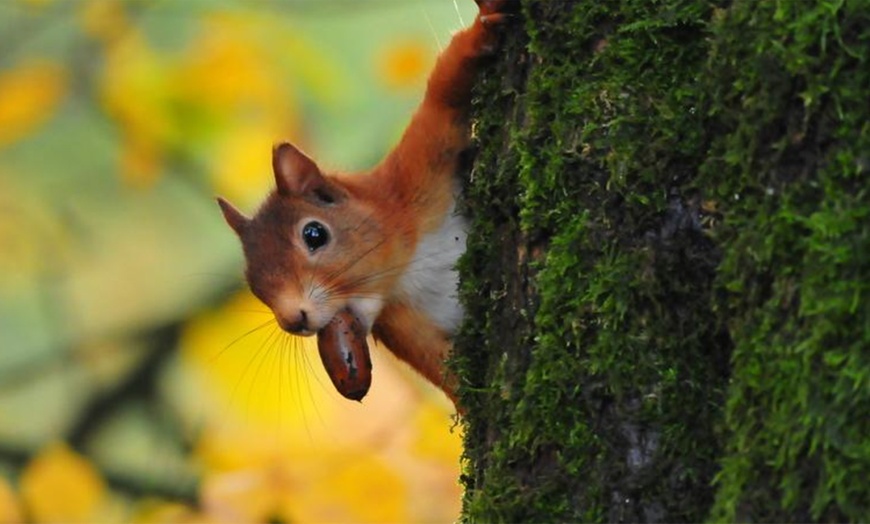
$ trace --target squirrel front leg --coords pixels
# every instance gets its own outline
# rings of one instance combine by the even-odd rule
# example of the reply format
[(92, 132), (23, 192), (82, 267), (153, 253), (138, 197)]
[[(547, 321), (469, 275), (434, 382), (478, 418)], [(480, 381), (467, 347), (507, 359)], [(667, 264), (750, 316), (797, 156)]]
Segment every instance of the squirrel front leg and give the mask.
[(483, 59), (496, 53), (499, 37), (499, 28), (510, 15), (503, 11), (510, 5), (517, 3), (510, 0), (477, 0), (480, 9), (472, 25), (454, 35), (448, 47), (439, 57), (429, 79), (423, 105), (439, 106), (458, 112), (460, 117), (465, 117), (471, 101), (471, 92)]
[[(499, 36), (499, 28), (509, 15), (505, 12), (519, 4), (516, 0), (476, 0), (480, 10), (471, 26), (455, 34), (447, 47), (440, 55), (429, 77), (424, 98), (400, 141), (382, 165), (384, 172), (393, 174), (394, 187), (402, 200), (419, 203), (421, 199), (431, 200), (431, 196), (451, 192), (459, 154), (469, 147), (470, 139), (470, 127), (468, 119), (472, 90), (483, 60), (496, 52)], [(436, 209), (442, 207), (443, 202), (431, 202)]]

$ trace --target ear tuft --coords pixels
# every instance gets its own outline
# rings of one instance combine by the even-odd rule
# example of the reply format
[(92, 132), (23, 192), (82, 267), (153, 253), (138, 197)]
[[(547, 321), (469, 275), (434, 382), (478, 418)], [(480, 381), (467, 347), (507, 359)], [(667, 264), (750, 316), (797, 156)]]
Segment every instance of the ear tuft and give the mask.
[(237, 235), (241, 236), (249, 221), (250, 220), (225, 199), (218, 197), (217, 200), (227, 224), (235, 231)]
[(272, 161), (276, 184), (279, 193), (283, 195), (290, 195), (301, 196), (324, 185), (325, 181), (318, 167), (311, 159), (290, 143), (277, 144), (273, 149)]

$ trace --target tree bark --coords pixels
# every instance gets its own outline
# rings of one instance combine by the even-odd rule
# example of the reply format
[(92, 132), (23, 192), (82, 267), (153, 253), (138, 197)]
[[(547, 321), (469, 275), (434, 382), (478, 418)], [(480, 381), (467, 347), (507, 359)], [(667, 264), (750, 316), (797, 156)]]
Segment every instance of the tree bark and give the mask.
[(485, 74), (476, 95), (476, 131), (480, 147), (464, 197), (473, 225), (461, 268), (466, 317), (452, 363), (459, 379), (465, 438), (465, 521), (870, 521), (870, 215), (870, 2), (859, 0), (782, 1), (618, 0), (596, 2), (525, 0), (522, 19), (507, 36), (502, 56)]

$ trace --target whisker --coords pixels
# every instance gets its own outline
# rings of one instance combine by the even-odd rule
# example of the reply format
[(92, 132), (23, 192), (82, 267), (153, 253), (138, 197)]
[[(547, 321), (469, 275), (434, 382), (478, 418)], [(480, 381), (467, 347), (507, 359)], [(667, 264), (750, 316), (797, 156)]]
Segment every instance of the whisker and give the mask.
[[(407, 266), (407, 264), (401, 264), (392, 267), (388, 267), (383, 270), (363, 275), (349, 281), (339, 282), (337, 277), (341, 275), (340, 273), (334, 278), (325, 281), (324, 286), (330, 295), (340, 288), (347, 288), (358, 287), (363, 284), (374, 282), (385, 277), (393, 275), (396, 270)], [(375, 249), (376, 247), (363, 254), (366, 255)], [(354, 260), (354, 264), (360, 261), (361, 258)], [(352, 268), (352, 264), (344, 270)]]
[[(265, 352), (259, 362), (248, 390), (248, 407), (250, 410), (251, 401), (254, 389), (263, 367), (275, 348), (280, 339), (280, 335), (277, 337), (273, 336), (281, 331), (276, 330), (270, 337), (270, 341), (268, 347), (265, 347)], [(250, 418), (250, 413), (246, 411), (246, 416)], [(257, 353), (263, 353), (262, 350)]]
[(456, 0), (453, 0), (454, 7), (460, 23), (460, 27), (465, 27), (466, 25), (464, 22), (463, 18)]
[(359, 256), (351, 260), (343, 266), (326, 275), (322, 283), (321, 284), (327, 287), (343, 274), (354, 267), (357, 264), (377, 249), (386, 242), (385, 238), (375, 243), (371, 246)]
[[(364, 258), (371, 250), (355, 260), (351, 260), (346, 266), (341, 267), (326, 275), (324, 279), (325, 282), (330, 282), (336, 277), (348, 270), (354, 265), (359, 262), (359, 258)], [(320, 263), (321, 258), (319, 255), (315, 260), (314, 268), (309, 272), (309, 280), (307, 288), (309, 290), (307, 298), (311, 299), (314, 288), (313, 283), (317, 268)], [(374, 210), (371, 210), (352, 230), (349, 236), (353, 236), (374, 217)], [(386, 241), (383, 239), (371, 249), (375, 249)]]
[(262, 315), (273, 315), (273, 312), (270, 310), (265, 310), (243, 309), (232, 309), (231, 311), (235, 313), (259, 314)]
[(311, 294), (313, 290), (314, 277), (317, 272), (317, 269), (320, 263), (321, 257), (322, 259), (322, 254), (316, 257), (314, 266), (309, 273), (308, 284), (307, 282), (308, 296), (305, 298), (312, 299)]
[[(324, 278), (325, 282), (330, 282), (334, 278), (341, 275), (367, 256), (372, 252), (385, 243), (386, 239), (385, 237), (373, 245), (361, 255), (350, 261), (346, 265), (335, 270)], [(351, 234), (348, 236), (354, 236), (363, 226), (368, 224), (374, 218), (374, 210), (372, 210), (351, 230)]]
[(303, 344), (296, 343), (293, 348), (294, 370), (296, 377), (295, 383), (296, 391), (296, 397), (301, 412), (306, 433), (310, 442), (314, 442), (313, 436), (311, 430), (308, 420), (308, 415), (306, 407), (306, 402), (303, 402), (302, 389), (302, 380), (300, 374), (307, 382), (307, 377), (304, 371), (300, 373), (299, 358), (299, 354), (304, 352)]
[[(448, 269), (453, 266), (453, 254), (443, 255), (444, 259), (442, 261), (440, 253), (429, 257), (387, 267), (379, 271), (360, 276), (352, 280), (340, 283), (340, 285), (335, 285), (328, 288), (329, 295), (346, 295), (342, 292), (342, 288), (352, 289), (370, 284), (382, 279), (401, 274), (413, 274), (440, 268)], [(422, 261), (430, 261), (433, 263), (427, 264), (418, 264)], [(408, 268), (415, 262), (419, 263), (412, 269)], [(448, 261), (450, 262), (449, 267), (446, 266)]]
[(433, 36), (439, 51), (439, 53), (443, 51), (444, 47), (434, 26), (431, 18), (428, 12), (425, 7), (421, 5), (420, 7), (432, 33)]
[(256, 332), (273, 323), (277, 324), (274, 318), (271, 319), (255, 327), (241, 335), (235, 339), (226, 346), (215, 355), (214, 355), (210, 361), (212, 364), (219, 358), (227, 351), (232, 347), (243, 339), (252, 334)]
[(285, 407), (284, 402), (285, 398), (284, 389), (284, 368), (286, 357), (287, 347), (291, 336), (282, 334), (277, 341), (276, 346), (276, 353), (273, 359), (273, 363), (269, 373), (269, 384), (272, 385), (275, 375), (277, 375), (278, 387), (278, 399), (277, 410), (278, 426), (277, 430), (279, 434), (283, 434), (285, 427)]
[(284, 400), (283, 396), (284, 382), (284, 365), (289, 337), (281, 337), (280, 341), (280, 345), (277, 358), (278, 358), (278, 427), (279, 433), (284, 433)]
[(286, 360), (281, 360), (282, 376), (286, 376), (287, 381), (292, 388), (290, 391), (296, 391), (290, 396), (297, 405), (301, 412), (306, 432), (311, 439), (310, 430), (308, 426), (308, 420), (304, 404), (301, 400), (301, 395), (299, 387), (300, 380), (298, 370), (298, 354), (301, 343), (301, 338), (294, 336), (287, 336), (284, 340), (285, 343), (282, 349), (285, 354)]
[(288, 366), (285, 371), (286, 371), (288, 380), (295, 390), (295, 399), (299, 404), (299, 408), (302, 414), (303, 422), (307, 428), (307, 419), (303, 403), (299, 401), (300, 397), (300, 391), (299, 387), (300, 379), (298, 371), (298, 353), (296, 350), (296, 344), (288, 344)]
[(186, 278), (198, 277), (202, 277), (219, 278), (224, 281), (240, 283), (238, 274), (221, 273), (207, 272), (193, 272), (180, 275)]
[[(387, 241), (384, 237), (367, 248), (363, 253), (327, 274), (320, 285), (327, 290), (330, 295), (340, 286), (335, 285), (339, 278), (379, 248)], [(374, 274), (366, 275), (355, 281), (342, 283), (343, 287), (352, 287), (370, 283), (394, 275), (398, 272), (404, 272), (411, 263), (418, 263), (426, 259), (415, 258), (408, 262), (389, 267)], [(449, 260), (452, 265), (456, 253), (448, 252), (443, 254), (445, 263)], [(356, 231), (372, 218), (372, 212), (353, 229)], [(414, 271), (421, 271), (436, 268), (441, 264), (437, 265), (417, 267)], [(426, 258), (437, 260), (442, 254), (438, 253)]]
[(303, 370), (302, 374), (305, 378), (307, 392), (316, 416), (323, 426), (325, 422), (321, 413), (317, 406), (314, 395), (311, 389), (311, 377), (313, 376), (318, 384), (326, 391), (328, 390), (314, 369), (308, 356), (308, 352), (303, 350), (305, 348), (297, 348), (301, 350), (296, 353), (302, 355), (301, 358), (307, 369), (307, 373)]
[(233, 399), (240, 398), (237, 396), (238, 390), (254, 363), (261, 354), (265, 343), (274, 336), (277, 330), (277, 326), (273, 326), (272, 330), (264, 341), (252, 355), (236, 382), (230, 395), (232, 402), (236, 401)]

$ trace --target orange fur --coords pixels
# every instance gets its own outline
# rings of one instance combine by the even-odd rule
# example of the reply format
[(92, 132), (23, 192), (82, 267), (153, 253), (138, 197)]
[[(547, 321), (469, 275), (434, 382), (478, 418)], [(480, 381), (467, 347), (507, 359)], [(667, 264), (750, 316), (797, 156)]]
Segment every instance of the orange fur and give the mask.
[(373, 328), (373, 334), (377, 340), (391, 350), (396, 357), (406, 362), (425, 378), (443, 390), (455, 404), (456, 400), (455, 393), (456, 389), (455, 378), (445, 373), (444, 362), (453, 347), (449, 337), (420, 311), (401, 303), (393, 302), (385, 307)]
[[(395, 354), (455, 400), (455, 379), (445, 375), (444, 362), (452, 347), (451, 333), (400, 287), (423, 239), (442, 228), (453, 210), (459, 157), (470, 145), (468, 114), (472, 89), (482, 57), (493, 52), (496, 35), (493, 28), (502, 18), (500, 11), (507, 0), (478, 0), (481, 12), (470, 27), (456, 34), (438, 60), (429, 79), (424, 98), (397, 146), (376, 168), (362, 174), (324, 174), (314, 162), (290, 144), (281, 144), (272, 152), (277, 188), (250, 220), (224, 201), (219, 200), (226, 220), (241, 238), (247, 262), (246, 276), (253, 292), (271, 308), (284, 330), (308, 336), (325, 327), (340, 309), (350, 308), (365, 326)], [(417, 261), (417, 268), (426, 268), (426, 261)]]

